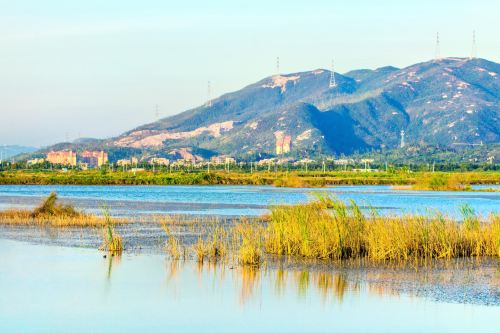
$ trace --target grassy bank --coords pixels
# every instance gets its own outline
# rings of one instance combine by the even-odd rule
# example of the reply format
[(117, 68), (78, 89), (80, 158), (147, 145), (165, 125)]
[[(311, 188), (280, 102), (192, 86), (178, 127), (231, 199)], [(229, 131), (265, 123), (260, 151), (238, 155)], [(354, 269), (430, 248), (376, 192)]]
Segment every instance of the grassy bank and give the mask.
[[(85, 213), (77, 210), (71, 205), (59, 203), (58, 198), (56, 193), (52, 193), (41, 202), (39, 206), (32, 210), (16, 209), (10, 209), (0, 212), (0, 224), (7, 225), (27, 225), (61, 227), (102, 227), (107, 225), (112, 219), (108, 216), (103, 217)], [(121, 223), (127, 222), (124, 219)]]
[[(427, 216), (408, 215), (404, 216), (379, 216), (375, 210), (366, 215), (353, 200), (348, 204), (328, 196), (318, 196), (316, 200), (306, 204), (271, 206), (269, 215), (256, 219), (241, 218), (229, 220), (221, 220), (217, 218), (191, 220), (187, 217), (166, 216), (162, 218), (154, 216), (153, 223), (161, 223), (167, 235), (166, 248), (173, 259), (194, 257), (201, 262), (229, 261), (247, 265), (260, 266), (268, 256), (329, 260), (364, 259), (376, 262), (387, 261), (401, 262), (437, 259), (449, 259), (463, 257), (500, 256), (500, 214), (479, 218), (469, 206), (462, 206), (462, 221), (453, 220), (439, 213)], [(58, 203), (57, 194), (53, 193), (32, 210), (8, 210), (0, 213), (0, 224), (49, 226), (54, 227), (102, 227), (103, 241), (101, 249), (112, 252), (122, 252), (124, 239), (115, 231), (116, 222), (105, 209), (103, 216), (88, 215), (68, 205)], [(191, 240), (182, 239), (187, 235)]]
[[(273, 172), (261, 171), (252, 173), (232, 172), (163, 172), (142, 171), (136, 173), (117, 171), (101, 172), (97, 170), (79, 171), (70, 170), (66, 172), (56, 171), (16, 171), (0, 172), (0, 184), (7, 185), (134, 185), (270, 185), (286, 187), (319, 187), (331, 185), (414, 185), (418, 189), (441, 189), (447, 187), (458, 189), (474, 184), (500, 184), (500, 172), (460, 172), (452, 173), (438, 172), (434, 173), (414, 172), (410, 173), (406, 172), (321, 172), (317, 171), (309, 172)], [(443, 185), (451, 178), (457, 186)]]

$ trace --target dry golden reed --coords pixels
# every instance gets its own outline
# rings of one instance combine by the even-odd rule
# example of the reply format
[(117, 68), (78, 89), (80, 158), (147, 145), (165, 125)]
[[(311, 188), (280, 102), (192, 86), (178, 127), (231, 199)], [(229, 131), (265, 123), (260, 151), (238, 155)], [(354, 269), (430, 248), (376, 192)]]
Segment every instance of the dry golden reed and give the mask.
[(438, 259), (448, 259), (460, 257), (500, 256), (500, 215), (491, 215), (486, 219), (480, 220), (469, 206), (462, 207), (463, 221), (452, 220), (438, 213), (431, 216), (380, 216), (373, 212), (368, 216), (364, 214), (356, 203), (352, 201), (348, 204), (330, 197), (319, 196), (316, 201), (292, 206), (283, 205), (271, 207), (271, 213), (265, 222), (249, 221), (245, 219), (238, 219), (224, 226), (220, 221), (215, 220), (202, 232), (192, 248), (196, 257), (201, 262), (206, 259), (215, 260), (226, 258), (228, 251), (233, 254), (237, 262), (243, 265), (260, 265), (264, 260), (265, 255), (298, 257), (310, 259), (335, 260), (363, 258), (375, 261), (400, 261)]
[[(33, 210), (11, 209), (0, 212), (0, 224), (9, 225), (33, 225), (40, 226), (63, 227), (102, 227), (107, 223), (104, 217), (89, 214), (76, 210), (72, 205), (59, 204), (57, 194), (53, 192), (46, 198)], [(118, 221), (113, 222), (125, 223), (129, 220), (121, 219)]]
[(116, 232), (114, 223), (110, 215), (108, 210), (104, 207), (103, 212), (105, 221), (105, 225), (104, 225), (102, 230), (103, 236), (103, 243), (100, 249), (106, 251), (113, 253), (121, 254), (122, 250), (123, 250), (122, 237)]

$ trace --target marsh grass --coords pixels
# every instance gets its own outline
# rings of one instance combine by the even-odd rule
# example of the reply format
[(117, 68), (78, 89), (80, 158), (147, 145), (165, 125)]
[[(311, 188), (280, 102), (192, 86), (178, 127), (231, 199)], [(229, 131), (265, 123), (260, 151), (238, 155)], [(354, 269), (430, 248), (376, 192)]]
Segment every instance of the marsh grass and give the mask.
[(470, 181), (467, 177), (467, 174), (456, 174), (436, 173), (438, 174), (430, 173), (425, 173), (416, 178), (415, 182), (412, 187), (412, 189), (417, 190), (447, 191), (471, 191)]
[(486, 256), (493, 256), (498, 254), (500, 220), (498, 215), (491, 215), (486, 221), (481, 221), (468, 206), (462, 208), (464, 221), (460, 222), (449, 219), (439, 214), (430, 217), (416, 216), (365, 216), (355, 202), (351, 202), (349, 206), (338, 200), (324, 197), (320, 200), (311, 203), (289, 207), (276, 207), (272, 209), (271, 220), (265, 232), (265, 248), (267, 253), (292, 256), (299, 256), (307, 258), (330, 259), (368, 258), (375, 261), (444, 258), (449, 259), (457, 257)]
[[(32, 225), (58, 227), (98, 227), (106, 224), (106, 218), (99, 216), (84, 213), (75, 209), (72, 205), (59, 203), (58, 195), (53, 191), (47, 198), (43, 199), (39, 206), (32, 210), (14, 209), (10, 209), (0, 212), (0, 224), (9, 225)], [(119, 219), (118, 223), (126, 223), (127, 219)]]
[(427, 216), (408, 215), (404, 216), (380, 216), (373, 210), (366, 216), (353, 200), (347, 204), (334, 198), (320, 195), (313, 202), (291, 206), (283, 205), (271, 207), (271, 213), (265, 221), (248, 220), (243, 218), (224, 223), (215, 219), (208, 224), (198, 223), (199, 237), (192, 247), (192, 251), (200, 263), (206, 260), (215, 261), (230, 258), (243, 265), (260, 266), (267, 256), (298, 258), (333, 261), (355, 259), (361, 259), (376, 262), (408, 262), (465, 257), (500, 256), (500, 215), (491, 215), (485, 219), (480, 219), (469, 206), (462, 206), (463, 221), (456, 221), (437, 213)]

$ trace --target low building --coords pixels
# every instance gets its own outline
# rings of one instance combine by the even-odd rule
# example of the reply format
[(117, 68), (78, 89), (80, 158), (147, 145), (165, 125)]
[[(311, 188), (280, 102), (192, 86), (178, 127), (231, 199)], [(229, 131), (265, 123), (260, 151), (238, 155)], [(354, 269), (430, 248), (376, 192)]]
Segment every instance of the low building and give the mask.
[(121, 160), (117, 160), (116, 164), (118, 165), (116, 166), (122, 166), (120, 167), (129, 166), (132, 164), (130, 159), (119, 159)]
[(34, 165), (41, 164), (45, 163), (45, 159), (43, 158), (34, 158), (36, 159), (31, 159), (27, 161), (27, 165)]
[(51, 152), (47, 153), (47, 157), (46, 160), (51, 163), (53, 164), (57, 164), (69, 166), (76, 166), (76, 153), (75, 153), (71, 150), (68, 151), (49, 151)]
[(217, 164), (236, 164), (236, 159), (232, 157), (224, 155), (219, 155), (221, 156), (213, 156), (210, 160), (212, 163)]
[(149, 160), (149, 164), (152, 165), (167, 166), (171, 163), (170, 162), (168, 159), (164, 158), (152, 158)]
[(85, 151), (80, 154), (80, 161), (83, 163), (87, 164), (87, 166), (92, 168), (95, 167), (100, 167), (108, 163), (108, 155), (106, 152), (102, 151)]

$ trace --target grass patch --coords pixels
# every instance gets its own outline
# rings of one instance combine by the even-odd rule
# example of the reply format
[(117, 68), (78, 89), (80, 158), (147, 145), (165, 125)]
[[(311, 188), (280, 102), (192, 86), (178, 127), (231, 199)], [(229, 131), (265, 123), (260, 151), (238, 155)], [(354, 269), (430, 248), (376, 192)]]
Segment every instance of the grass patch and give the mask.
[[(102, 226), (107, 223), (105, 217), (88, 214), (77, 210), (72, 205), (59, 203), (58, 195), (53, 191), (47, 198), (43, 199), (39, 206), (32, 210), (10, 209), (0, 212), (0, 224), (9, 225), (33, 225), (57, 227), (93, 227)], [(125, 223), (127, 220), (120, 220), (120, 223)]]

